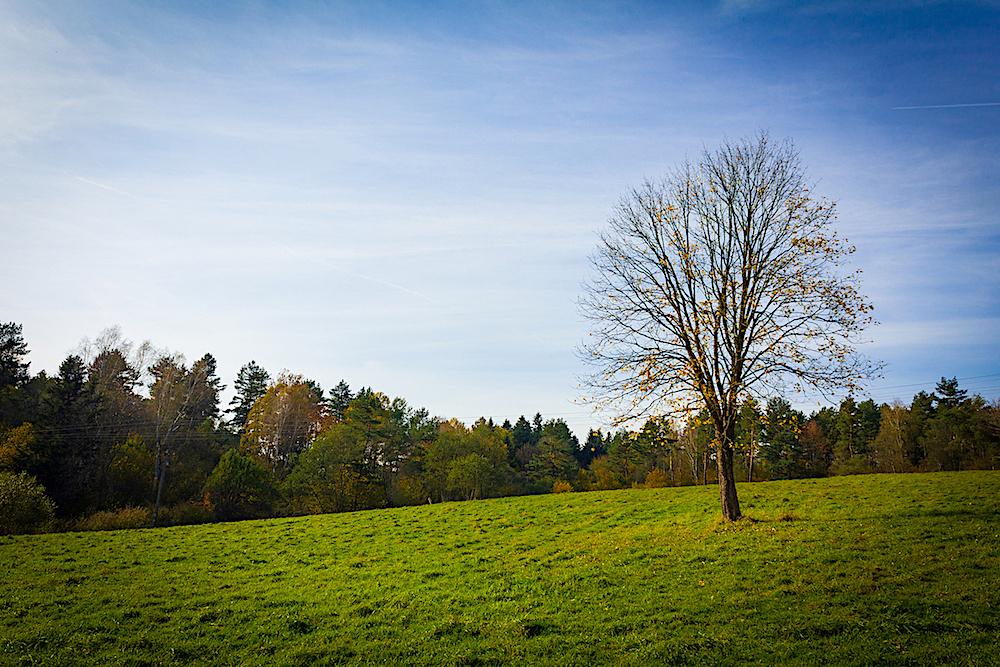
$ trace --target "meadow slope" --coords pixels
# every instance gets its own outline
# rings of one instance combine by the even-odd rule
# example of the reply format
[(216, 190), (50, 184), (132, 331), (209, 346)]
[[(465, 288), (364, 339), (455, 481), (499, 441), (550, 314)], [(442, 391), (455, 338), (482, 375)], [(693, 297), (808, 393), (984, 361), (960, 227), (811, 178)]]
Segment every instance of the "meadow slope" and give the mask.
[(739, 485), (744, 511), (754, 520), (722, 525), (714, 486), (546, 495), (298, 518), (132, 531), (0, 537), (0, 664), (312, 664), (343, 663), (456, 664), (733, 664), (750, 662), (792, 664), (998, 664), (1000, 625), (1000, 471), (906, 475), (877, 475)]

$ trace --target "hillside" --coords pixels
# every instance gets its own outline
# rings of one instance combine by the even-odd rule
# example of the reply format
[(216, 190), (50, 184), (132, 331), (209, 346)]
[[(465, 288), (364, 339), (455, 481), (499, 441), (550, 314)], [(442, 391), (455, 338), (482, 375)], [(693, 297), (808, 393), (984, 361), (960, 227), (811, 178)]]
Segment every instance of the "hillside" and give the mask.
[(1000, 471), (909, 475), (879, 475), (739, 485), (748, 520), (732, 526), (719, 524), (716, 488), (696, 487), (546, 495), (299, 518), (135, 531), (0, 537), (0, 662), (13, 664), (328, 663), (520, 664), (781, 663), (996, 664), (1000, 620)]

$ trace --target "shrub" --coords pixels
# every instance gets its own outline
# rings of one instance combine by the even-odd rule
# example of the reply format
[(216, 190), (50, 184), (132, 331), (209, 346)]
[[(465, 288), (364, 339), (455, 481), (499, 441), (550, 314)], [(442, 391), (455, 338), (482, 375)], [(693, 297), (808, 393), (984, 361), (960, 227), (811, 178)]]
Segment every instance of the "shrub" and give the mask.
[(278, 494), (267, 471), (251, 458), (240, 455), (236, 450), (227, 450), (204, 485), (204, 497), (207, 506), (218, 519), (227, 520), (265, 517), (271, 514), (274, 503), (278, 500)]
[(393, 489), (392, 500), (394, 505), (416, 505), (426, 503), (430, 497), (430, 493), (422, 479), (417, 475), (407, 475), (403, 474), (397, 481)]
[(29, 467), (35, 459), (36, 439), (33, 424), (26, 422), (1, 434), (0, 435), (0, 469), (17, 470)]
[(153, 473), (155, 460), (153, 452), (142, 436), (131, 434), (125, 441), (115, 444), (112, 449), (112, 457), (109, 473), (109, 481), (113, 497), (110, 504), (115, 506), (128, 507), (140, 505), (152, 497), (155, 491), (155, 481)]
[(848, 475), (867, 474), (872, 472), (872, 471), (866, 456), (856, 455), (843, 461), (835, 461), (830, 468), (830, 473), (837, 476)]
[(209, 523), (215, 520), (213, 513), (204, 503), (189, 501), (161, 508), (158, 520), (158, 525), (170, 526)]
[(144, 528), (150, 526), (151, 518), (149, 510), (144, 507), (126, 507), (121, 509), (106, 511), (100, 511), (82, 519), (75, 526), (77, 530), (86, 531), (100, 531)]
[(647, 488), (659, 488), (669, 486), (669, 478), (667, 472), (659, 468), (654, 468), (645, 476), (644, 485)]
[(596, 490), (606, 490), (622, 488), (622, 481), (614, 467), (607, 456), (601, 456), (594, 459), (591, 463), (590, 470), (593, 476), (593, 488)]
[(55, 506), (51, 499), (46, 495), (45, 490), (34, 477), (24, 472), (16, 473), (1, 471), (0, 476), (0, 534), (36, 532), (43, 529), (54, 517)]
[(574, 491), (572, 485), (568, 482), (564, 480), (558, 480), (553, 484), (552, 491), (554, 493), (561, 493)]

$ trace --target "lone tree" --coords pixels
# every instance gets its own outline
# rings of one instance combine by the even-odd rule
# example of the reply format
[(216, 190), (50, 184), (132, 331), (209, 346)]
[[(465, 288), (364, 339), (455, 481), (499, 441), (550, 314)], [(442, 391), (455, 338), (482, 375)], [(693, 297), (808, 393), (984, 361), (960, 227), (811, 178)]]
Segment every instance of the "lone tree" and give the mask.
[(588, 379), (593, 403), (618, 411), (620, 423), (656, 412), (680, 416), (692, 410), (706, 409), (713, 425), (722, 515), (732, 521), (741, 517), (733, 470), (734, 448), (741, 404), (749, 397), (808, 387), (826, 396), (840, 388), (853, 389), (878, 368), (854, 350), (860, 334), (872, 323), (871, 306), (859, 290), (860, 271), (848, 272), (843, 265), (855, 249), (832, 230), (836, 204), (812, 195), (792, 142), (775, 143), (762, 133), (755, 138), (723, 143), (716, 151), (706, 151), (697, 163), (687, 163), (661, 181), (647, 182), (621, 199), (592, 258), (594, 277), (586, 284), (581, 306), (592, 327), (582, 352), (595, 369)]

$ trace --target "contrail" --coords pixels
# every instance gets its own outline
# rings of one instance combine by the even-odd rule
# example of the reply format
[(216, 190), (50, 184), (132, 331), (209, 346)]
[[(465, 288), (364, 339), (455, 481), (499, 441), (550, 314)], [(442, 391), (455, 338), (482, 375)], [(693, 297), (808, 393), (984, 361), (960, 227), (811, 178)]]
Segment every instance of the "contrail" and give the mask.
[(1000, 102), (983, 102), (979, 103), (967, 103), (953, 104), (931, 105), (905, 106), (893, 107), (892, 110), (912, 110), (935, 109), (969, 108), (974, 107), (989, 107), (1000, 106)]
[(327, 266), (326, 268), (367, 281), (401, 291), (431, 303), (435, 303), (432, 298), (424, 294), (393, 282), (352, 271), (335, 267)]
[(386, 287), (397, 290), (426, 301), (430, 303), (435, 303), (434, 299), (427, 295), (399, 284), (379, 278), (323, 263), (302, 254), (285, 245), (280, 246), (286, 255), (300, 258), (322, 266), (326, 269), (334, 271)]
[(135, 199), (135, 196), (112, 186), (108, 185), (79, 176), (74, 176), (75, 179), (81, 182), (103, 189), (125, 196)]

